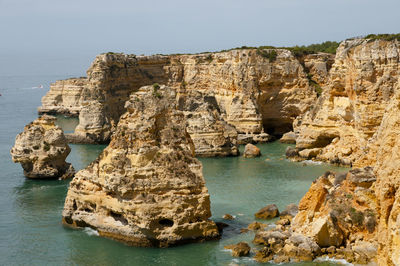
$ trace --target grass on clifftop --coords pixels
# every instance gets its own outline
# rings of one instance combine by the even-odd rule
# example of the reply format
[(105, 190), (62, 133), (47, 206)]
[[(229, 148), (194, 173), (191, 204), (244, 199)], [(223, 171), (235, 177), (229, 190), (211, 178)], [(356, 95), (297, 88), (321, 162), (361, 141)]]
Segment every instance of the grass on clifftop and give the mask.
[(321, 52), (326, 53), (335, 54), (338, 47), (340, 43), (339, 42), (331, 41), (327, 41), (322, 43), (317, 44), (313, 44), (306, 46), (281, 47), (269, 46), (252, 47), (244, 46), (227, 50), (223, 50), (219, 52), (226, 52), (231, 50), (240, 49), (257, 49), (258, 53), (264, 57), (269, 58), (271, 62), (275, 60), (274, 55), (269, 52), (264, 52), (264, 50), (269, 49), (286, 49), (290, 51), (295, 55), (293, 56), (299, 57), (310, 54), (315, 54)]
[(368, 39), (372, 41), (375, 40), (382, 40), (391, 41), (396, 40), (400, 41), (400, 33), (396, 34), (370, 34), (366, 36), (365, 35), (365, 39)]

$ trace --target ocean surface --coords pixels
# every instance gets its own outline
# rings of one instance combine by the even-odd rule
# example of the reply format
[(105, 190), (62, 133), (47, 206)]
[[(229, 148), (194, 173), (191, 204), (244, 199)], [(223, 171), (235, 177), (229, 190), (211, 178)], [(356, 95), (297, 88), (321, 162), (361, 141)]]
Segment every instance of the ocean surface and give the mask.
[[(206, 158), (200, 159), (203, 164), (203, 171), (211, 198), (212, 219), (228, 223), (221, 240), (187, 245), (165, 249), (130, 247), (118, 242), (100, 237), (92, 229), (74, 230), (62, 226), (61, 215), (69, 181), (47, 180), (29, 180), (24, 177), (21, 165), (12, 163), (9, 151), (14, 143), (15, 136), (22, 131), (25, 125), (37, 118), (37, 108), (40, 104), (41, 97), (48, 91), (50, 82), (71, 76), (0, 76), (0, 142), (0, 265), (223, 265), (258, 265), (249, 258), (233, 258), (223, 246), (241, 241), (251, 242), (254, 236), (252, 232), (240, 234), (240, 230), (255, 220), (254, 212), (268, 204), (275, 203), (281, 209), (291, 203), (297, 203), (308, 189), (312, 181), (328, 170), (343, 172), (349, 170), (324, 164), (290, 162), (283, 157), (287, 145), (276, 142), (259, 145), (263, 156), (253, 159), (247, 159), (240, 157), (218, 158)], [(72, 150), (67, 160), (77, 169), (82, 169), (95, 159), (105, 146), (101, 145), (70, 145)], [(58, 117), (58, 123), (67, 132), (72, 132), (77, 123), (77, 119)], [(333, 262), (314, 262), (289, 265), (331, 265)], [(226, 221), (220, 217), (227, 213), (233, 215), (236, 220)]]

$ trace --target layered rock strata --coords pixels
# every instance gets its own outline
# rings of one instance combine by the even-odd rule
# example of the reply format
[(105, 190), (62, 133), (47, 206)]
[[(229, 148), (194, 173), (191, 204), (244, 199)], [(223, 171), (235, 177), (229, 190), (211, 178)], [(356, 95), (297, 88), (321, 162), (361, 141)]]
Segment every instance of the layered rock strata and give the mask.
[[(304, 222), (298, 222), (298, 228), (304, 233), (310, 235), (319, 223), (330, 236), (330, 239), (347, 244), (353, 240), (355, 245), (352, 249), (362, 261), (376, 260), (379, 265), (400, 265), (399, 205), (399, 183), (398, 179), (400, 167), (398, 163), (399, 141), (398, 133), (399, 129), (400, 84), (399, 80), (400, 60), (399, 41), (370, 40), (358, 39), (343, 42), (339, 47), (328, 84), (314, 109), (295, 122), (295, 130), (298, 134), (296, 150), (287, 151), (296, 158), (310, 158), (359, 167), (371, 167), (365, 177), (359, 181), (353, 193), (348, 193), (358, 173), (349, 174), (340, 186), (349, 199), (343, 201), (343, 197), (338, 199), (351, 210), (353, 218), (365, 224), (356, 230), (347, 228), (340, 221), (335, 223), (332, 214), (325, 224), (316, 221), (323, 216), (329, 204), (334, 212), (333, 199), (329, 200), (317, 208), (322, 208), (314, 218), (304, 218), (315, 216), (303, 213), (303, 218), (295, 217)], [(326, 178), (318, 181), (318, 185), (313, 184), (308, 194), (314, 197), (333, 194), (332, 198), (337, 198), (337, 184), (330, 185)], [(374, 178), (375, 175), (376, 181), (369, 185)]]
[(91, 227), (98, 231), (100, 235), (122, 241), (131, 245), (164, 247), (183, 243), (217, 238), (219, 234), (216, 224), (209, 219), (211, 215), (209, 196), (202, 173), (202, 165), (194, 156), (194, 145), (187, 132), (184, 113), (177, 110), (175, 91), (163, 85), (155, 91), (153, 86), (142, 87), (125, 105), (127, 111), (121, 118), (109, 145), (102, 153), (99, 158), (85, 169), (78, 172), (70, 184), (63, 212), (63, 224), (74, 227)]
[[(84, 83), (74, 95), (80, 95), (79, 100), (73, 101), (63, 93), (69, 93), (67, 89), (61, 90), (61, 81), (52, 86), (48, 94), (43, 98), (41, 112), (60, 112), (69, 106), (79, 106), (79, 124), (75, 132), (75, 140), (82, 142), (105, 142), (109, 140), (121, 114), (125, 111), (124, 103), (132, 92), (136, 91), (142, 86), (157, 83), (167, 84), (176, 89), (182, 89), (189, 95), (197, 95), (191, 92), (199, 92), (205, 97), (211, 97), (215, 98), (221, 118), (230, 125), (235, 127), (239, 134), (247, 134), (253, 136), (252, 142), (268, 140), (268, 135), (257, 136), (266, 132), (276, 135), (280, 135), (291, 130), (294, 118), (308, 110), (316, 98), (315, 88), (311, 85), (305, 69), (300, 61), (292, 55), (290, 51), (282, 49), (259, 51), (255, 49), (239, 49), (225, 52), (193, 55), (141, 56), (108, 53), (97, 56), (87, 72), (87, 78)], [(314, 59), (307, 59), (308, 68), (322, 77), (329, 66), (321, 66), (327, 63), (324, 56), (316, 55)], [(264, 55), (275, 51), (277, 59), (273, 60)]]
[[(374, 135), (380, 128), (386, 107), (394, 96), (400, 71), (400, 63), (399, 59), (400, 49), (397, 41), (372, 41), (361, 39), (343, 41), (337, 50), (335, 61), (331, 69), (329, 79), (321, 96), (313, 109), (297, 120), (294, 124), (295, 130), (298, 135), (296, 142), (296, 146), (299, 150), (314, 149), (314, 159), (347, 165), (353, 164), (358, 158), (367, 154), (370, 144), (375, 141)], [(308, 151), (303, 152), (308, 155)]]
[(217, 103), (215, 97), (204, 95), (201, 92), (191, 91), (190, 94), (180, 93), (178, 100), (178, 108), (184, 112), (187, 123), (187, 131), (194, 143), (196, 156), (206, 157), (221, 156), (235, 156), (239, 153), (237, 145), (238, 134), (235, 128), (224, 121), (221, 117), (220, 111)]
[(65, 161), (70, 152), (70, 148), (67, 143), (66, 139), (61, 128), (55, 125), (56, 118), (46, 115), (45, 115), (25, 126), (24, 131), (16, 136), (15, 144), (10, 152), (13, 160), (16, 163), (20, 163), (24, 171), (24, 175), (29, 178), (58, 178), (62, 179), (71, 178), (75, 172), (71, 164)]
[(69, 116), (78, 116), (81, 110), (82, 106), (82, 92), (87, 85), (88, 81), (86, 77), (80, 78), (73, 78), (64, 80), (60, 80), (55, 82), (50, 85), (50, 89), (48, 93), (42, 98), (42, 106), (38, 108), (39, 114), (61, 114)]

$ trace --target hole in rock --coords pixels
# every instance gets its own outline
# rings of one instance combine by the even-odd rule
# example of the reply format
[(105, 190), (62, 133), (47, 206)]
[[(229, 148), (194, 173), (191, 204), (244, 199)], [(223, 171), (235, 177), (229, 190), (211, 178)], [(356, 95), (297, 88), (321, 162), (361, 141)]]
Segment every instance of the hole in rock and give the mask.
[(160, 219), (158, 223), (163, 226), (167, 227), (171, 227), (175, 224), (174, 223), (172, 220), (168, 219)]
[(127, 225), (128, 224), (128, 220), (121, 214), (116, 213), (112, 211), (110, 211), (109, 214), (115, 221), (119, 221), (120, 222), (124, 225)]

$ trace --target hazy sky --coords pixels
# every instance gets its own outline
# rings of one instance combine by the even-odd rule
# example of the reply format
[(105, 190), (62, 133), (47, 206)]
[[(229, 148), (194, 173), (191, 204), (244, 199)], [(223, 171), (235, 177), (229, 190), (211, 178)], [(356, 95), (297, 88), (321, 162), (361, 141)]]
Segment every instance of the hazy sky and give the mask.
[(248, 0), (244, 1), (232, 0), (203, 0), (199, 1), (181, 0), (62, 0), (0, 0), (0, 75), (11, 75), (17, 71), (34, 74), (51, 72), (52, 74), (73, 73), (83, 73), (96, 54), (109, 51), (141, 54), (213, 51), (246, 45), (251, 46), (267, 45), (286, 46), (309, 44), (330, 40), (339, 40), (370, 33), (389, 33), (400, 32), (400, 0)]

